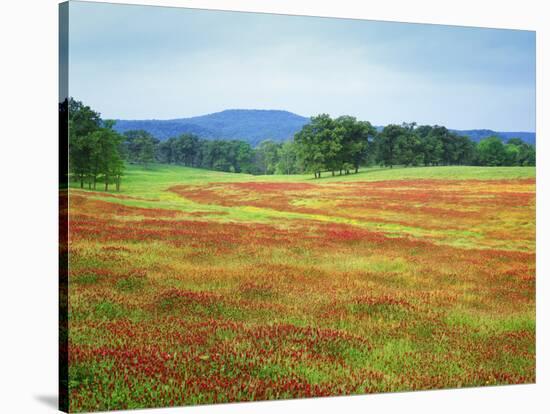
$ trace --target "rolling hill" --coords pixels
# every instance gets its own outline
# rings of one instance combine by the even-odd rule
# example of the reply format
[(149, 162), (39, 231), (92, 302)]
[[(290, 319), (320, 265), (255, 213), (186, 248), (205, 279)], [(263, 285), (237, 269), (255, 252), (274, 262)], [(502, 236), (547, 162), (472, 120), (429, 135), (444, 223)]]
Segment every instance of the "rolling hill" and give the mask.
[[(195, 117), (166, 120), (116, 120), (115, 129), (121, 133), (131, 130), (141, 129), (147, 131), (160, 140), (186, 133), (191, 133), (206, 139), (243, 140), (255, 146), (265, 139), (270, 139), (280, 142), (289, 139), (305, 125), (309, 122), (309, 118), (305, 117), (283, 110), (230, 109), (215, 113)], [(456, 133), (467, 136), (477, 142), (482, 139), (494, 135), (498, 136), (505, 141), (514, 137), (520, 138), (531, 145), (536, 143), (536, 134), (532, 132), (504, 132), (485, 129), (474, 129), (472, 130), (452, 130)], [(376, 128), (382, 130), (382, 126)]]
[(500, 137), (504, 142), (511, 138), (520, 138), (525, 142), (529, 144), (536, 145), (536, 133), (532, 132), (525, 132), (523, 131), (515, 132), (495, 131), (487, 129), (476, 129), (472, 130), (452, 130), (461, 135), (467, 136), (474, 141), (478, 142), (482, 139), (492, 136), (496, 136)]
[(255, 146), (265, 139), (271, 139), (277, 141), (283, 141), (289, 139), (307, 123), (309, 122), (309, 118), (303, 117), (287, 111), (275, 110), (251, 110), (234, 109), (201, 116), (168, 120), (116, 120), (115, 129), (121, 133), (129, 130), (142, 129), (147, 131), (156, 137), (162, 140), (185, 133), (192, 133), (207, 139), (237, 139), (244, 140)]

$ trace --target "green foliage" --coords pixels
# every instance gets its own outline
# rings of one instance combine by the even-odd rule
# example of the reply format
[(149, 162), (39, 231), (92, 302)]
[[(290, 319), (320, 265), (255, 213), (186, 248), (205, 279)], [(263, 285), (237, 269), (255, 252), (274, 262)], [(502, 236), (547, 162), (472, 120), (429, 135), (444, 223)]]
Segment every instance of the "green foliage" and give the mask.
[(352, 168), (357, 172), (361, 164), (367, 161), (371, 146), (369, 140), (377, 133), (369, 122), (357, 121), (354, 117), (343, 116), (333, 120), (327, 113), (311, 118), (311, 122), (303, 127), (295, 136), (296, 152), (299, 162), (307, 172), (313, 172), (316, 177), (320, 177), (322, 171), (332, 171), (333, 176), (336, 171), (348, 173)]
[(150, 166), (155, 162), (202, 168), (215, 171), (254, 174), (260, 175), (313, 173), (316, 179), (325, 171), (347, 175), (352, 170), (359, 173), (359, 168), (373, 163), (392, 168), (396, 165), (411, 166), (469, 165), (492, 166), (534, 166), (536, 162), (535, 146), (524, 143), (520, 138), (511, 138), (506, 145), (498, 137), (489, 137), (476, 144), (466, 136), (461, 136), (443, 126), (415, 125), (417, 123), (389, 124), (379, 132), (368, 122), (344, 115), (333, 120), (328, 114), (321, 114), (312, 118), (295, 136), (293, 140), (281, 143), (268, 139), (263, 141), (255, 148), (243, 140), (217, 140), (203, 139), (189, 133), (170, 138), (162, 142), (144, 130), (129, 130), (122, 136), (113, 130), (114, 121), (102, 121), (99, 113), (71, 98), (69, 104), (70, 170), (73, 178), (79, 182), (82, 189), (87, 182), (89, 188), (96, 189), (96, 182), (104, 182), (106, 191), (112, 182), (119, 190), (125, 162)]
[(422, 149), (422, 143), (418, 135), (413, 132), (416, 124), (412, 123), (413, 124), (404, 124), (401, 128), (402, 132), (397, 139), (396, 146), (396, 156), (398, 163), (407, 166), (411, 165), (415, 166), (419, 165), (423, 162), (424, 156)]
[(494, 136), (481, 140), (478, 144), (475, 150), (475, 160), (478, 165), (497, 166), (536, 166), (536, 154), (534, 146), (524, 143), (520, 138), (512, 138), (505, 144), (497, 137)]
[(295, 136), (294, 140), (297, 146), (298, 155), (302, 162), (306, 171), (315, 173), (315, 177), (320, 176), (321, 172), (326, 169), (328, 154), (325, 156), (325, 147), (328, 140), (330, 142), (332, 130), (332, 121), (328, 114), (323, 114), (316, 117), (312, 117), (310, 123), (305, 125)]
[(376, 150), (376, 159), (379, 164), (391, 168), (395, 165), (416, 166), (423, 164), (426, 166), (453, 165), (508, 166), (535, 166), (536, 153), (534, 146), (525, 143), (519, 138), (510, 139), (508, 143), (504, 144), (499, 137), (489, 137), (477, 144), (467, 137), (458, 135), (445, 127), (424, 125), (417, 127), (415, 123), (398, 125), (393, 124), (385, 127), (380, 133), (375, 136)]
[(155, 155), (156, 145), (160, 142), (146, 131), (140, 130), (132, 130), (124, 133), (124, 140), (122, 144), (122, 150), (125, 160), (131, 163), (141, 164), (146, 165), (155, 161)]
[(357, 121), (356, 118), (348, 116), (341, 116), (335, 120), (339, 131), (342, 135), (341, 142), (342, 147), (340, 152), (336, 158), (336, 165), (337, 169), (344, 170), (348, 173), (353, 168), (357, 173), (360, 166), (367, 163), (370, 151), (372, 146), (371, 142), (374, 138), (376, 134), (376, 130), (368, 121)]
[(81, 137), (89, 134), (95, 131), (101, 127), (101, 120), (100, 113), (93, 110), (88, 106), (84, 105), (82, 102), (69, 98), (69, 110), (70, 134)]
[(95, 190), (98, 180), (103, 180), (106, 192), (110, 183), (114, 182), (118, 191), (120, 187), (120, 181), (124, 168), (124, 164), (121, 152), (122, 137), (112, 129), (115, 121), (108, 121), (101, 122), (100, 114), (79, 102), (71, 98), (69, 102), (69, 168), (74, 177), (79, 180), (82, 189), (86, 180), (89, 187)]
[(275, 173), (279, 156), (279, 150), (282, 145), (270, 140), (264, 140), (259, 145), (256, 150), (256, 166), (260, 173), (267, 175)]
[(300, 171), (300, 167), (298, 163), (298, 155), (296, 145), (293, 141), (287, 141), (280, 146), (278, 150), (278, 161), (276, 167), (276, 173), (279, 174), (287, 174), (287, 175), (299, 173)]
[(536, 154), (534, 146), (523, 142), (520, 138), (510, 138), (505, 146), (506, 154), (506, 159), (507, 165), (532, 166), (536, 165)]
[(377, 159), (380, 164), (391, 168), (398, 163), (398, 157), (399, 149), (398, 142), (404, 142), (409, 131), (405, 127), (393, 124), (391, 124), (386, 126), (380, 134), (378, 134), (376, 142), (377, 146)]
[(230, 172), (243, 172), (250, 173), (254, 172), (253, 160), (254, 156), (254, 151), (248, 143), (238, 140), (227, 141), (221, 140), (205, 140), (191, 134), (184, 134), (177, 137), (173, 137), (156, 145), (156, 158), (159, 163), (176, 164), (192, 167), (196, 167), (219, 171)]
[(420, 143), (417, 149), (421, 156), (421, 160), (426, 166), (431, 165), (467, 165), (473, 162), (475, 144), (467, 137), (458, 135), (442, 126), (434, 126), (424, 125), (413, 129), (412, 134), (416, 136), (420, 139)]
[(500, 139), (496, 137), (490, 137), (480, 141), (477, 147), (477, 158), (478, 162), (482, 165), (492, 166), (496, 166), (505, 165), (506, 161), (506, 150), (504, 145)]

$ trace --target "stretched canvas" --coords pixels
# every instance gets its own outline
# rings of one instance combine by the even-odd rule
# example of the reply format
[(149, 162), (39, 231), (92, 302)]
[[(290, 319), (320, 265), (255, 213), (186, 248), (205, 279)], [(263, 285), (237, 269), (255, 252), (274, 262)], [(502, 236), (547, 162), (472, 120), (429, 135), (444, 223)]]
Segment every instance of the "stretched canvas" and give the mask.
[(60, 409), (80, 412), (531, 383), (535, 382), (535, 32), (527, 31), (70, 1), (60, 4), (60, 94), (59, 98), (60, 180)]

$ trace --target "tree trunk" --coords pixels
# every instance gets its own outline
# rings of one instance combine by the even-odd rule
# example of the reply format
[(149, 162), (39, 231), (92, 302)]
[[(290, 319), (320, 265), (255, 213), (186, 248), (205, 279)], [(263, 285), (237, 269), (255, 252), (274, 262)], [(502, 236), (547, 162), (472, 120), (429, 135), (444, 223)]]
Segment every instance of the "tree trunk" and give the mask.
[(116, 191), (119, 192), (120, 190), (120, 176), (117, 176), (116, 181)]
[(355, 167), (355, 173), (358, 173), (358, 167)]
[(108, 176), (105, 176), (105, 191), (108, 191)]
[(96, 190), (96, 184), (97, 178), (94, 174), (93, 181), (93, 189)]
[(332, 176), (335, 176), (335, 171), (332, 171)]
[(80, 175), (80, 188), (83, 189), (84, 187), (84, 179), (83, 175)]

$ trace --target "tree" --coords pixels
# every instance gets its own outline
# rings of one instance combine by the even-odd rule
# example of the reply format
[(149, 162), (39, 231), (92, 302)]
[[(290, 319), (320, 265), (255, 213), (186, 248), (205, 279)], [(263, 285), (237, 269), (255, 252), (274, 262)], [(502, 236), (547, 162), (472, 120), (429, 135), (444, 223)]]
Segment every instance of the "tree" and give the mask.
[(140, 150), (138, 158), (138, 162), (145, 165), (154, 162), (155, 158), (155, 146), (159, 141), (153, 137), (149, 133), (140, 137), (137, 141), (138, 146), (139, 144)]
[(432, 140), (437, 142), (436, 146), (439, 148), (438, 161), (436, 165), (441, 163), (447, 165), (451, 165), (454, 157), (455, 149), (454, 135), (444, 126), (436, 125), (432, 127), (430, 134)]
[(177, 137), (175, 145), (177, 149), (176, 152), (178, 155), (178, 161), (184, 165), (189, 166), (194, 166), (194, 164), (198, 150), (198, 145), (199, 139), (196, 135), (190, 134), (184, 134)]
[(376, 130), (369, 122), (359, 121), (350, 116), (342, 116), (333, 120), (328, 114), (322, 114), (311, 118), (311, 122), (303, 127), (294, 137), (294, 142), (297, 159), (297, 164), (302, 164), (304, 171), (313, 172), (315, 177), (320, 177), (322, 171), (331, 171), (333, 176), (337, 170), (341, 175), (343, 170), (347, 175), (353, 168), (357, 174), (361, 165), (367, 163), (373, 144), (371, 142), (376, 135)]
[(395, 151), (397, 163), (402, 164), (407, 166), (412, 165), (416, 166), (423, 162), (423, 157), (422, 144), (420, 139), (414, 130), (416, 125), (415, 123), (407, 124), (404, 123), (401, 127), (403, 132), (397, 137), (397, 139), (395, 146)]
[(111, 179), (115, 180), (118, 191), (120, 187), (120, 179), (124, 166), (122, 155), (122, 145), (123, 138), (113, 129), (114, 121), (102, 121), (99, 113), (79, 101), (69, 98), (69, 160), (71, 173), (79, 179), (82, 189), (86, 178), (88, 182), (88, 188), (96, 190), (98, 178), (103, 176), (106, 192)]
[(90, 173), (90, 166), (91, 148), (89, 140), (84, 136), (73, 135), (69, 134), (70, 138), (69, 151), (69, 156), (70, 172), (80, 181), (80, 188), (84, 188), (84, 183)]
[(278, 160), (278, 152), (281, 145), (269, 139), (261, 142), (255, 150), (259, 153), (255, 160), (258, 162), (257, 167), (264, 175), (276, 173), (275, 172)]
[(345, 169), (348, 173), (352, 165), (348, 163), (343, 159), (342, 154), (344, 148), (343, 143), (346, 133), (345, 128), (329, 118), (330, 122), (327, 123), (325, 127), (319, 131), (319, 145), (321, 146), (321, 150), (324, 154), (324, 164), (323, 169), (331, 171), (333, 176), (335, 175), (335, 171), (339, 169)]
[(507, 141), (506, 149), (507, 147), (507, 152), (513, 151), (510, 149), (508, 149), (508, 146), (515, 146), (517, 150), (516, 159), (516, 163), (513, 165), (526, 166), (536, 166), (536, 152), (534, 146), (526, 143), (519, 138), (512, 138)]
[(432, 165), (438, 165), (442, 162), (443, 148), (443, 144), (441, 140), (437, 135), (432, 133), (434, 127), (427, 125), (423, 125), (416, 128), (415, 133), (419, 138), (420, 142), (419, 150), (422, 152), (422, 159), (425, 166)]
[(505, 163), (502, 165), (511, 166), (519, 165), (518, 160), (520, 152), (520, 147), (514, 144), (509, 143), (505, 145), (504, 146), (505, 153), (504, 162)]
[(332, 128), (332, 120), (328, 114), (322, 114), (311, 118), (310, 123), (304, 125), (300, 131), (295, 134), (294, 141), (295, 142), (298, 156), (304, 167), (305, 171), (314, 173), (315, 178), (321, 177), (321, 172), (326, 169), (328, 156), (327, 151), (327, 143), (332, 137), (330, 131)]
[(247, 142), (241, 141), (234, 141), (235, 153), (235, 172), (252, 173), (253, 171), (253, 161), (254, 151), (251, 146)]
[(91, 171), (91, 153), (93, 152), (92, 143), (85, 138), (100, 128), (101, 124), (100, 114), (79, 101), (69, 98), (68, 106), (69, 114), (69, 170), (80, 182), (80, 187), (83, 188), (85, 179), (89, 178)]
[(356, 118), (349, 116), (341, 116), (334, 121), (342, 130), (342, 135), (341, 142), (342, 148), (339, 159), (339, 165), (340, 173), (343, 168), (348, 172), (352, 167), (357, 173), (361, 165), (367, 162), (369, 151), (372, 145), (371, 141), (376, 135), (376, 130), (368, 121), (357, 121)]
[(357, 173), (360, 167), (374, 161), (391, 168), (397, 164), (416, 166), (422, 163), (427, 166), (445, 165), (536, 165), (536, 148), (517, 138), (511, 138), (506, 145), (497, 137), (490, 137), (477, 144), (466, 136), (460, 136), (443, 126), (417, 125), (413, 123), (394, 124), (388, 125), (379, 133), (369, 122), (359, 121), (351, 116), (343, 116), (333, 119), (327, 114), (321, 114), (314, 117), (296, 133), (293, 140), (281, 143), (265, 139), (255, 148), (243, 140), (214, 140), (204, 139), (192, 134), (183, 134), (161, 142), (145, 130), (126, 131), (123, 137), (113, 130), (114, 121), (102, 120), (99, 113), (79, 101), (69, 98), (63, 105), (69, 112), (69, 164), (71, 179), (79, 181), (81, 189), (87, 181), (89, 188), (97, 189), (97, 181), (103, 182), (107, 191), (110, 183), (115, 183), (118, 192), (125, 161), (145, 165), (155, 161), (236, 173), (267, 174), (293, 174), (303, 172), (313, 173), (315, 178), (321, 177), (322, 172), (329, 171), (349, 174), (353, 170)]
[(175, 162), (172, 149), (174, 140), (176, 138), (172, 137), (168, 139), (159, 143), (156, 149), (156, 158), (158, 162), (162, 163), (171, 164)]
[(130, 162), (146, 165), (154, 161), (155, 159), (155, 154), (156, 146), (159, 141), (146, 131), (142, 130), (132, 130), (124, 132), (124, 139), (122, 146), (125, 159)]
[(82, 137), (87, 135), (95, 131), (101, 127), (101, 120), (100, 113), (93, 110), (88, 106), (84, 105), (83, 103), (72, 98), (69, 98), (69, 121), (70, 123), (69, 130), (72, 135)]
[(501, 140), (501, 139), (495, 136), (494, 136), (483, 139), (479, 142), (476, 149), (477, 159), (480, 165), (491, 166), (499, 166), (504, 165), (506, 158), (506, 153), (504, 145)]
[(536, 151), (534, 146), (532, 145), (525, 145), (527, 146), (521, 148), (519, 156), (519, 165), (526, 166), (535, 166), (536, 164)]
[(276, 174), (284, 174), (288, 175), (298, 173), (298, 156), (295, 143), (292, 141), (285, 141), (281, 146), (278, 151), (278, 158), (279, 160), (276, 167)]
[(102, 175), (106, 192), (110, 183), (112, 179), (116, 184), (117, 190), (120, 190), (120, 180), (124, 165), (120, 150), (121, 144), (123, 140), (122, 136), (112, 129), (115, 121), (105, 121), (103, 127), (93, 132), (86, 137), (91, 146), (91, 164), (90, 173), (94, 191), (99, 176)]
[(399, 138), (400, 139), (407, 134), (406, 129), (402, 126), (391, 124), (385, 127), (380, 134), (377, 135), (377, 147), (378, 161), (383, 165), (392, 168), (397, 162), (398, 149), (397, 147)]
[(475, 150), (475, 146), (474, 142), (465, 136), (456, 136), (456, 157), (455, 159), (457, 164), (462, 165), (466, 165), (471, 164), (474, 158)]

